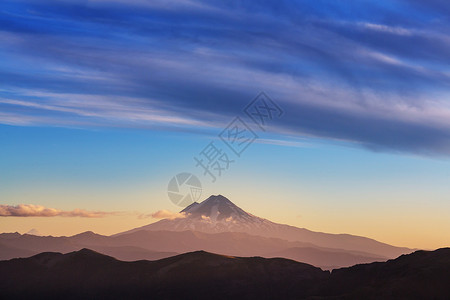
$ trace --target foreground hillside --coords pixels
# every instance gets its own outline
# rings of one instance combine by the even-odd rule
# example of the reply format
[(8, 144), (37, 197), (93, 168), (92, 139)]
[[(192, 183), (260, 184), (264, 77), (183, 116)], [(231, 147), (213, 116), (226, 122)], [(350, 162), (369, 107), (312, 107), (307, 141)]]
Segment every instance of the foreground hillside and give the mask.
[(53, 253), (44, 253), (28, 258), (0, 262), (0, 289), (5, 299), (17, 298), (44, 299), (71, 299), (104, 298), (125, 299), (129, 298), (166, 299), (238, 299), (275, 297), (290, 298), (293, 290), (305, 290), (314, 282), (326, 279), (329, 273), (312, 266), (284, 259), (244, 258), (222, 256), (201, 251), (184, 254), (152, 262), (148, 261), (123, 262), (86, 249), (67, 254)]
[(33, 299), (174, 299), (417, 299), (450, 299), (450, 247), (430, 252), (420, 251), (385, 262), (362, 265), (336, 270), (331, 273), (309, 265), (282, 258), (267, 259), (258, 257), (250, 257), (246, 258), (218, 255), (200, 251), (188, 253), (154, 261), (123, 262), (87, 249), (66, 254), (54, 253), (42, 253), (32, 257), (0, 261), (0, 289), (4, 299), (28, 298)]
[(432, 251), (420, 251), (407, 255), (403, 255), (396, 259), (383, 263), (374, 263), (354, 266), (349, 268), (334, 270), (331, 275), (327, 283), (322, 288), (323, 291), (328, 291), (328, 295), (339, 295), (343, 294), (350, 295), (355, 299), (367, 298), (372, 299), (450, 299), (450, 248), (445, 248)]

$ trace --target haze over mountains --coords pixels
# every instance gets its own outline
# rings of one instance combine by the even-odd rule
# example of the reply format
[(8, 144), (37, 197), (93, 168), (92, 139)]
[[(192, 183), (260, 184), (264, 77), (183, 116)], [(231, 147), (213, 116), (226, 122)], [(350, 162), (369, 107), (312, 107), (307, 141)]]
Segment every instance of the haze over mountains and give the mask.
[(164, 219), (148, 225), (111, 236), (105, 236), (89, 232), (83, 233), (69, 237), (44, 237), (19, 233), (0, 234), (0, 259), (8, 259), (18, 257), (24, 257), (47, 251), (67, 253), (87, 248), (109, 255), (121, 260), (131, 261), (143, 259), (154, 260), (169, 257), (176, 254), (200, 250), (227, 255), (242, 256), (283, 257), (311, 264), (324, 269), (330, 269), (377, 261), (384, 261), (390, 258), (395, 258), (402, 254), (412, 252), (412, 249), (396, 247), (367, 238), (344, 234), (327, 234), (275, 223), (248, 213), (238, 207), (225, 196), (212, 196), (200, 203), (194, 203), (181, 211), (181, 217), (174, 219)]

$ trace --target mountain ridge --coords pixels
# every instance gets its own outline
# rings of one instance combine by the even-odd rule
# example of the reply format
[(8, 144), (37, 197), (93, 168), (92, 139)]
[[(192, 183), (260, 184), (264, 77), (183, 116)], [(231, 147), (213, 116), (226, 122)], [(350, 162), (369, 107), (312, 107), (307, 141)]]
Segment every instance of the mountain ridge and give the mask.
[[(24, 248), (29, 250), (19, 257), (26, 257), (44, 251), (61, 252), (65, 253), (87, 248), (128, 261), (144, 259), (151, 260), (159, 259), (177, 254), (199, 250), (235, 256), (254, 256), (273, 257), (273, 253), (282, 253), (277, 257), (294, 258), (283, 254), (283, 250), (293, 248), (313, 248), (315, 253), (307, 256), (303, 255), (299, 261), (311, 264), (326, 269), (332, 266), (340, 267), (353, 265), (349, 262), (362, 263), (376, 261), (384, 261), (389, 258), (369, 253), (319, 247), (310, 243), (298, 242), (291, 242), (277, 238), (270, 238), (250, 235), (242, 232), (224, 232), (214, 234), (210, 233), (187, 231), (147, 231), (143, 230), (128, 234), (113, 237), (104, 236), (90, 233), (84, 234), (78, 234), (71, 237), (37, 237), (26, 235), (13, 235), (16, 237), (3, 240), (0, 234), (0, 255), (2, 251), (2, 245), (17, 249)], [(313, 257), (327, 251), (333, 264), (322, 264)], [(17, 257), (17, 252), (12, 251), (0, 257), (0, 259), (7, 259)], [(341, 259), (343, 253), (354, 259)], [(93, 236), (92, 240), (86, 237)]]

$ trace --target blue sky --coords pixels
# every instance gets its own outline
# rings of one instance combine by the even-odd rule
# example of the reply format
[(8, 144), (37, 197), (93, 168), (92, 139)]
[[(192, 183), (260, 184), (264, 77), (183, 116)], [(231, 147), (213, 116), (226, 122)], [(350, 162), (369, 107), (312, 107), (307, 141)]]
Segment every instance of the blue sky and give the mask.
[[(266, 218), (323, 231), (366, 233), (376, 238), (403, 242), (404, 229), (385, 237), (386, 230), (376, 231), (376, 218), (367, 214), (368, 209), (382, 215), (392, 202), (395, 213), (405, 215), (405, 223), (423, 219), (432, 222), (432, 214), (448, 207), (448, 157), (450, 153), (450, 72), (449, 5), (444, 1), (261, 1), (254, 3), (247, 1), (132, 0), (50, 1), (4, 0), (0, 6), (0, 196), (0, 203), (7, 205), (27, 203), (67, 210), (81, 207), (90, 210), (125, 211), (150, 211), (165, 208), (175, 210), (165, 194), (167, 182), (177, 172), (187, 171), (201, 173), (192, 159), (211, 141), (221, 142), (217, 136), (235, 116), (245, 116), (242, 109), (263, 90), (285, 111), (284, 115), (270, 123), (265, 132), (253, 126), (259, 137), (217, 182), (211, 185), (205, 177), (205, 193), (224, 194), (243, 207)], [(425, 237), (439, 228), (450, 237), (450, 222), (431, 224), (423, 236), (404, 239), (408, 245), (441, 245), (442, 236)], [(2, 218), (6, 229), (27, 228), (22, 218)], [(322, 221), (338, 215), (349, 222), (339, 228)], [(358, 228), (361, 215), (372, 223)], [(406, 198), (413, 208), (405, 210), (402, 203)], [(105, 226), (101, 230), (110, 233), (119, 228)], [(322, 218), (313, 217), (320, 209), (326, 211)], [(386, 222), (395, 225), (395, 214)], [(309, 208), (311, 213), (296, 213)], [(50, 232), (50, 225), (40, 225)], [(291, 207), (288, 217), (285, 207)]]

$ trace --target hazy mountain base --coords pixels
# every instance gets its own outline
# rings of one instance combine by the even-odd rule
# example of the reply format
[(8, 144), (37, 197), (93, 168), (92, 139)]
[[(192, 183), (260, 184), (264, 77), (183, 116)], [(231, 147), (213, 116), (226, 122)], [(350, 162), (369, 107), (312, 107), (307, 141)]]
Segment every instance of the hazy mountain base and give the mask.
[(245, 233), (227, 232), (212, 234), (188, 231), (181, 232), (169, 231), (139, 231), (112, 237), (99, 235), (91, 232), (87, 232), (70, 237), (39, 237), (31, 235), (21, 235), (17, 233), (7, 234), (0, 234), (0, 259), (7, 259), (19, 257), (26, 257), (43, 252), (60, 252), (65, 253), (87, 248), (109, 255), (121, 260), (130, 261), (145, 259), (150, 260), (156, 260), (182, 253), (200, 250), (228, 255), (241, 256), (283, 257), (314, 265), (323, 269), (330, 269), (354, 265), (358, 263), (363, 263), (388, 260), (387, 258), (368, 253), (338, 249), (323, 248), (307, 243), (286, 241), (281, 239), (252, 236)]

